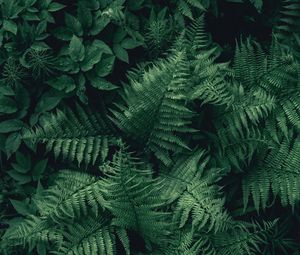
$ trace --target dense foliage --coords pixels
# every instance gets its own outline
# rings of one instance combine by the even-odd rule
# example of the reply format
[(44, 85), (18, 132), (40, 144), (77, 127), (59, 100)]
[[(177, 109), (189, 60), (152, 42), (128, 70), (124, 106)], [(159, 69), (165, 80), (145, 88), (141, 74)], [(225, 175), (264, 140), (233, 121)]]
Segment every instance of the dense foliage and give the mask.
[(300, 2), (296, 0), (91, 0), (0, 0), (0, 189), (0, 254), (44, 255), (49, 254), (88, 255), (102, 254), (211, 255), (300, 254)]

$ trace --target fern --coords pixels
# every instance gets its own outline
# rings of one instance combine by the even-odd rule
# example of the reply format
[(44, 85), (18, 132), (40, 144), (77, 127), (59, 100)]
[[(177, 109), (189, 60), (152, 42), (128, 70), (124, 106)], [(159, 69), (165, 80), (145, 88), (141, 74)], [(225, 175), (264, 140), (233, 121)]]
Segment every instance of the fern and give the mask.
[(194, 71), (195, 77), (195, 85), (190, 95), (192, 99), (202, 99), (202, 104), (225, 105), (229, 105), (232, 100), (232, 95), (227, 87), (226, 76), (228, 72), (226, 64), (215, 64), (212, 58), (210, 58), (210, 54), (204, 54), (197, 56), (195, 63), (195, 67)]
[(193, 9), (196, 9), (202, 11), (202, 12), (207, 10), (206, 9), (205, 5), (202, 2), (201, 0), (179, 0), (177, 4), (177, 8), (180, 14), (189, 18), (193, 20)]
[(55, 227), (50, 223), (44, 220), (33, 215), (32, 215), (25, 219), (21, 222), (17, 222), (11, 225), (5, 233), (2, 238), (2, 243), (5, 242), (6, 249), (9, 249), (10, 247), (27, 246), (28, 250), (31, 251), (35, 248), (36, 245), (43, 244), (51, 244), (52, 245), (51, 249), (56, 250), (54, 249), (59, 249), (63, 239), (62, 231), (61, 227), (57, 226)]
[(168, 9), (164, 8), (157, 13), (152, 8), (148, 23), (146, 25), (145, 38), (145, 42), (150, 54), (156, 56), (157, 56), (162, 53), (167, 49), (169, 45), (168, 44), (172, 41), (175, 27), (173, 23), (175, 22), (169, 17), (166, 17), (167, 13), (167, 10)]
[(35, 202), (43, 218), (59, 223), (64, 221), (71, 222), (81, 217), (86, 216), (92, 213), (97, 216), (102, 211), (104, 204), (104, 200), (100, 191), (101, 181), (95, 177), (82, 173), (77, 173), (73, 171), (63, 170), (56, 178), (55, 185), (46, 190), (42, 197), (36, 199)]
[(215, 254), (221, 255), (238, 254), (245, 254), (254, 255), (259, 253), (260, 251), (259, 245), (267, 240), (270, 233), (273, 229), (277, 221), (273, 221), (269, 222), (263, 222), (263, 224), (254, 223), (250, 224), (244, 223), (239, 223), (234, 226), (226, 233), (220, 232), (212, 238), (216, 252)]
[(131, 80), (131, 87), (126, 87), (124, 99), (127, 105), (117, 105), (120, 111), (112, 111), (114, 116), (113, 120), (116, 125), (129, 136), (133, 138), (142, 144), (147, 144), (150, 151), (154, 152), (155, 156), (159, 159), (166, 165), (171, 165), (171, 152), (176, 153), (189, 149), (187, 145), (178, 135), (195, 131), (192, 128), (188, 127), (191, 122), (191, 118), (193, 114), (185, 105), (186, 96), (185, 94), (188, 87), (188, 78), (189, 72), (184, 52), (176, 52), (175, 56), (173, 56), (166, 61), (161, 61), (153, 66), (149, 71), (144, 73), (141, 81)]
[(228, 224), (230, 224), (230, 217), (223, 210), (224, 201), (221, 197), (218, 186), (215, 184), (221, 176), (221, 171), (218, 169), (210, 169), (210, 171), (204, 171), (208, 158), (203, 150), (198, 150), (191, 155), (178, 160), (178, 163), (174, 165), (171, 173), (164, 173), (160, 175), (164, 186), (164, 191), (163, 195), (175, 204), (174, 217), (174, 222), (181, 228), (186, 225), (190, 218), (194, 229), (200, 231), (198, 230), (217, 232), (226, 229)]
[(101, 189), (104, 195), (106, 201), (105, 206), (114, 216), (112, 224), (120, 228), (124, 228), (130, 230), (134, 230), (141, 234), (146, 240), (156, 243), (156, 245), (161, 245), (169, 233), (168, 228), (168, 224), (165, 220), (167, 219), (167, 214), (160, 209), (163, 207), (165, 201), (159, 197), (159, 193), (161, 190), (161, 185), (151, 178), (151, 171), (146, 168), (138, 167), (138, 162), (134, 162), (131, 158), (122, 151), (116, 153), (103, 181)]
[(205, 15), (203, 14), (192, 22), (190, 26), (186, 29), (186, 37), (188, 41), (187, 47), (191, 53), (191, 57), (193, 58), (195, 56), (199, 55), (199, 53), (209, 53), (211, 54), (211, 58), (213, 58), (213, 55), (218, 56), (219, 56), (220, 52), (220, 49), (218, 45), (212, 41), (211, 35), (206, 31), (205, 22)]
[(95, 164), (97, 160), (104, 161), (108, 154), (109, 146), (116, 143), (116, 139), (114, 139), (112, 129), (109, 125), (99, 114), (93, 113), (88, 109), (84, 109), (78, 105), (76, 107), (76, 113), (69, 108), (64, 112), (58, 110), (55, 114), (52, 114), (41, 119), (40, 125), (29, 131), (24, 134), (24, 138), (29, 140), (34, 143), (43, 142), (46, 146), (47, 151), (53, 150), (55, 158), (62, 156), (62, 158), (72, 161), (76, 160), (79, 166), (83, 161), (85, 165), (91, 164)]
[(241, 171), (245, 166), (249, 165), (255, 154), (257, 152), (269, 145), (268, 139), (262, 134), (261, 134), (260, 130), (254, 127), (251, 127), (239, 134), (236, 130), (228, 129), (221, 129), (217, 132), (217, 136), (213, 139), (216, 144), (217, 152), (218, 150), (217, 157), (219, 164), (226, 168), (231, 168), (232, 166)]
[(27, 68), (31, 70), (32, 70), (32, 75), (35, 79), (42, 78), (43, 75), (48, 76), (53, 73), (53, 72), (55, 65), (55, 59), (49, 51), (45, 50), (41, 50), (29, 49), (29, 50), (25, 52), (21, 60), (22, 65)]
[[(280, 15), (277, 23), (274, 28), (274, 32), (279, 41), (286, 45), (289, 45), (293, 47), (296, 51), (297, 53), (297, 44), (295, 45), (297, 39), (297, 35), (299, 35), (300, 25), (299, 26), (300, 5), (298, 1), (292, 0), (282, 0), (281, 3), (282, 3), (281, 8)], [(299, 55), (299, 50), (298, 52), (298, 57)]]
[(234, 255), (247, 254), (251, 255), (260, 254), (260, 246), (267, 242), (272, 234), (272, 233), (277, 225), (277, 220), (259, 223), (255, 222), (248, 223), (248, 222), (233, 221), (229, 228), (225, 231), (220, 231), (216, 233), (208, 234), (205, 232), (198, 232), (193, 229), (191, 230), (184, 230), (180, 232), (176, 232), (173, 237), (174, 237), (168, 246), (154, 254), (163, 254), (168, 255), (175, 254), (194, 255), (198, 254), (209, 255), (227, 255), (232, 254)]
[(253, 169), (247, 174), (243, 180), (243, 186), (244, 208), (247, 207), (249, 195), (253, 198), (254, 205), (257, 210), (261, 208), (265, 209), (267, 207), (267, 203), (269, 199), (269, 194), (272, 190), (274, 197), (279, 196), (283, 205), (285, 206), (289, 205), (293, 206), (300, 200), (299, 191), (299, 174), (297, 170), (299, 163), (299, 155), (300, 151), (299, 142), (299, 137), (295, 137), (294, 141), (289, 141), (283, 138), (278, 146), (269, 153), (265, 159), (265, 163)]
[[(54, 253), (58, 255), (63, 254), (67, 255), (84, 254), (82, 255), (103, 254), (112, 255), (116, 254), (116, 234), (113, 227), (109, 225), (109, 222), (106, 217), (98, 218), (89, 217), (82, 222), (79, 222), (73, 225), (69, 225), (66, 232), (64, 233), (65, 241), (59, 251)], [(129, 254), (129, 247), (126, 247), (126, 254)]]

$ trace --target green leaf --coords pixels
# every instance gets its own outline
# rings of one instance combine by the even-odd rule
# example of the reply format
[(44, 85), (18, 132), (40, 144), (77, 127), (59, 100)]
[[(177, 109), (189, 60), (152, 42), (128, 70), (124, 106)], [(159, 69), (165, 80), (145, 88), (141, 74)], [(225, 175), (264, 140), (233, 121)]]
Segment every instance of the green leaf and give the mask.
[(45, 160), (40, 160), (35, 166), (32, 172), (33, 180), (36, 181), (40, 179), (46, 168), (48, 161), (47, 159), (43, 159)]
[(11, 133), (7, 138), (5, 145), (5, 148), (8, 159), (11, 155), (11, 154), (15, 153), (18, 149), (21, 143), (21, 135), (18, 133)]
[(14, 163), (12, 163), (12, 166), (16, 172), (23, 174), (25, 174), (29, 172), (30, 168), (28, 168), (24, 166)]
[(40, 19), (38, 15), (33, 13), (29, 13), (22, 15), (22, 18), (27, 21), (40, 21)]
[(87, 46), (86, 48), (86, 52), (85, 57), (81, 65), (81, 70), (85, 72), (91, 70), (94, 66), (96, 64), (101, 60), (101, 55), (102, 57), (103, 51), (95, 44), (90, 45), (92, 46)]
[(64, 91), (64, 92), (68, 93), (72, 91), (76, 88), (76, 85), (74, 81), (70, 76), (66, 75), (62, 75), (62, 76), (57, 77), (51, 80), (47, 81), (47, 85), (48, 84), (52, 87), (60, 91)]
[(16, 211), (20, 214), (24, 216), (25, 216), (29, 215), (33, 213), (32, 210), (28, 204), (29, 203), (25, 200), (21, 201), (12, 199), (10, 199), (10, 201)]
[(65, 15), (65, 21), (66, 25), (72, 32), (78, 36), (82, 36), (83, 34), (83, 29), (81, 24), (78, 19), (71, 15), (67, 13)]
[(17, 110), (16, 102), (10, 98), (5, 96), (0, 96), (0, 114), (3, 113), (8, 114), (15, 113)]
[(34, 5), (37, 1), (38, 0), (26, 0), (25, 3), (25, 7), (27, 8)]
[(50, 49), (51, 49), (46, 43), (42, 42), (36, 42), (32, 44), (31, 49), (38, 51), (46, 51)]
[(19, 110), (18, 114), (18, 118), (23, 118), (27, 113), (27, 109), (29, 108), (30, 104), (30, 96), (28, 92), (24, 87), (23, 85), (19, 84), (19, 85), (15, 87), (15, 94), (16, 92), (15, 99), (17, 107)]
[(131, 38), (126, 38), (122, 41), (121, 46), (125, 49), (133, 49), (137, 47), (142, 45), (144, 43), (140, 42), (139, 42)]
[(1, 81), (0, 83), (0, 95), (8, 96), (12, 96), (16, 94), (15, 93), (11, 86), (9, 85), (3, 84)]
[(115, 54), (117, 58), (124, 62), (129, 63), (129, 57), (127, 51), (123, 48), (122, 48), (120, 44), (114, 44), (113, 49)]
[(21, 129), (24, 125), (24, 124), (21, 120), (17, 119), (10, 119), (12, 120), (8, 120), (0, 122), (0, 133), (7, 133), (17, 131)]
[(85, 53), (85, 49), (83, 43), (82, 45), (82, 40), (75, 35), (74, 34), (70, 42), (69, 47), (69, 54), (72, 60), (76, 62), (81, 61), (84, 59)]
[(85, 30), (89, 29), (90, 28), (92, 24), (93, 18), (92, 14), (90, 10), (83, 5), (85, 4), (79, 4), (77, 11), (77, 15), (78, 19), (82, 25)]
[(55, 2), (53, 2), (49, 5), (48, 10), (48, 11), (53, 12), (63, 9), (65, 6), (65, 5)]
[(113, 42), (114, 44), (118, 44), (121, 43), (126, 36), (127, 35), (127, 31), (123, 29), (119, 28), (114, 34)]
[(55, 29), (54, 29), (52, 33), (55, 38), (56, 36), (56, 38), (64, 41), (68, 41), (71, 40), (71, 39), (73, 35), (73, 31), (72, 33), (71, 29), (64, 27), (59, 27)]
[(25, 184), (31, 182), (31, 176), (27, 175), (29, 174), (24, 174), (20, 173), (15, 170), (9, 170), (11, 171), (7, 171), (8, 175), (10, 176), (20, 184)]
[(3, 24), (3, 28), (4, 30), (12, 33), (16, 35), (17, 33), (17, 25), (14, 21), (10, 20), (4, 20)]
[(39, 101), (36, 107), (36, 111), (37, 113), (41, 113), (52, 110), (54, 108), (59, 104), (62, 98), (57, 96), (53, 96), (48, 94), (44, 94), (40, 100)]
[(94, 40), (93, 44), (102, 50), (103, 52), (104, 53), (112, 55), (113, 54), (110, 48), (107, 44), (100, 40)]
[(143, 3), (144, 5), (145, 0), (136, 0), (132, 1), (129, 1), (128, 6), (129, 9), (133, 11), (136, 11), (143, 8)]
[(45, 243), (43, 242), (38, 242), (37, 247), (37, 251), (38, 255), (46, 255), (47, 253), (47, 248)]
[(115, 59), (115, 56), (109, 56), (104, 58), (100, 61), (101, 62), (97, 64), (96, 69), (97, 75), (101, 77), (104, 77), (111, 73), (112, 71)]
[(259, 12), (261, 12), (263, 5), (263, 0), (251, 0), (252, 3), (258, 11)]
[[(16, 152), (16, 158), (17, 164), (21, 166), (23, 168), (21, 169), (26, 169), (26, 172), (30, 170), (31, 168), (31, 159), (30, 157), (25, 155), (20, 152)], [(19, 170), (17, 169), (16, 169), (17, 171)]]
[(92, 86), (100, 90), (109, 90), (107, 91), (111, 90), (118, 89), (118, 87), (110, 82), (105, 80), (106, 79), (101, 78), (96, 76), (97, 77), (93, 77), (90, 79)]
[(42, 21), (37, 25), (36, 30), (36, 34), (39, 35), (40, 35), (46, 32), (47, 27), (47, 23), (44, 19), (44, 21)]
[(98, 34), (110, 23), (110, 19), (106, 16), (101, 16), (96, 20), (95, 21), (91, 29), (90, 30), (90, 34), (94, 36)]

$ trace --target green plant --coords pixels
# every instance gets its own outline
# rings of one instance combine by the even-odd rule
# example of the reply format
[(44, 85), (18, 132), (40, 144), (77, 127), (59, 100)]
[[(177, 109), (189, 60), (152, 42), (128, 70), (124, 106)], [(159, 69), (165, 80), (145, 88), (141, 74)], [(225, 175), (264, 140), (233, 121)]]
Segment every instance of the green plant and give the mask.
[(300, 124), (299, 3), (293, 0), (244, 1), (186, 0), (175, 1), (155, 0), (77, 0), (72, 2), (44, 0), (1, 0), (0, 5), (0, 187), (0, 254), (9, 255), (15, 254), (42, 255), (48, 254), (91, 255), (97, 254), (216, 255), (299, 254), (300, 156)]

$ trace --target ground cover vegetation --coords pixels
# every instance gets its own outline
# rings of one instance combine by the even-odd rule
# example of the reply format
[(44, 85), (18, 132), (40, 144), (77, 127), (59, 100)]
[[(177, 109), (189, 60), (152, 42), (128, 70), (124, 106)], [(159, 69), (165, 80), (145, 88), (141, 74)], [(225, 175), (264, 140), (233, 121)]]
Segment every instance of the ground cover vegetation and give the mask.
[(7, 255), (61, 254), (72, 255), (120, 254), (187, 255), (273, 255), (277, 254), (300, 255), (300, 193), (300, 2), (295, 0), (77, 0), (0, 0), (0, 186), (0, 254)]

